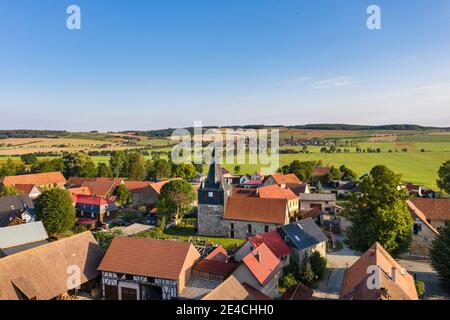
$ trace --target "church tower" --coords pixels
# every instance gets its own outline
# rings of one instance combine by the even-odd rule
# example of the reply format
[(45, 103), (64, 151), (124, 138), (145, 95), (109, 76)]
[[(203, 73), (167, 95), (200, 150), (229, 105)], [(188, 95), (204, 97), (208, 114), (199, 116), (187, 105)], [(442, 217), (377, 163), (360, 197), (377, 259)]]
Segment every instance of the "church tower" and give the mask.
[(211, 164), (210, 164), (207, 178), (202, 184), (198, 191), (198, 234), (206, 236), (227, 236), (228, 233), (223, 224), (224, 213), (228, 196), (230, 195), (232, 186), (223, 179), (222, 174), (221, 166), (217, 163), (217, 159), (215, 155), (215, 151), (213, 151)]

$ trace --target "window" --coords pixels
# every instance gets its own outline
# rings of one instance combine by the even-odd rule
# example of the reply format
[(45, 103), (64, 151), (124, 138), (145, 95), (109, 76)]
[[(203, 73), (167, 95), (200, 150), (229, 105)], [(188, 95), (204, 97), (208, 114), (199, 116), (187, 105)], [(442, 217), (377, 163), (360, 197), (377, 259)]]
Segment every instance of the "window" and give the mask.
[(234, 230), (234, 223), (230, 223), (230, 229), (233, 230)]
[(264, 228), (265, 232), (265, 233), (269, 232), (269, 225), (265, 225), (265, 230)]
[(248, 224), (248, 233), (251, 234), (252, 232), (252, 225), (250, 224)]
[(215, 195), (214, 194), (213, 192), (208, 192), (208, 197), (211, 198)]
[(155, 278), (153, 277), (147, 277), (147, 282), (150, 283), (155, 283)]
[(415, 235), (416, 235), (422, 231), (422, 225), (419, 223), (415, 223), (414, 226), (413, 231)]

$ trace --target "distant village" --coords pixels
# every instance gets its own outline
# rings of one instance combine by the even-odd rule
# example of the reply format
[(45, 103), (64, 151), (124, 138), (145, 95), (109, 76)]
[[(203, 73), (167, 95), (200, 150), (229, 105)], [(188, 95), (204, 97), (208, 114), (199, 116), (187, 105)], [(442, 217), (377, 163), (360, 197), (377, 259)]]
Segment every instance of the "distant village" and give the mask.
[[(365, 209), (349, 205), (357, 203), (359, 198), (370, 197), (365, 191), (377, 172), (349, 179), (345, 177), (346, 169), (342, 168), (338, 179), (334, 179), (336, 168), (316, 165), (310, 178), (304, 181), (286, 168), (268, 175), (258, 172), (239, 174), (226, 170), (213, 158), (206, 172), (186, 181), (181, 177), (151, 181), (101, 177), (65, 177), (60, 171), (6, 176), (0, 180), (2, 189), (13, 188), (19, 194), (0, 196), (0, 300), (290, 300), (336, 299), (345, 300), (417, 300), (426, 297), (445, 297), (446, 280), (422, 275), (432, 271), (431, 260), (433, 243), (450, 225), (450, 199), (420, 185), (408, 184), (394, 185), (395, 192), (407, 195), (400, 205), (407, 207), (408, 220), (404, 222), (409, 231), (410, 240), (406, 249), (384, 248), (383, 239), (365, 244), (366, 250), (362, 252), (350, 248), (356, 231), (352, 211)], [(65, 210), (72, 213), (69, 223), (72, 232), (54, 232), (59, 220), (64, 219)], [(186, 226), (195, 232), (182, 233)], [(60, 203), (70, 203), (64, 210)], [(376, 192), (376, 182), (370, 187)], [(377, 285), (368, 287), (370, 281)]]

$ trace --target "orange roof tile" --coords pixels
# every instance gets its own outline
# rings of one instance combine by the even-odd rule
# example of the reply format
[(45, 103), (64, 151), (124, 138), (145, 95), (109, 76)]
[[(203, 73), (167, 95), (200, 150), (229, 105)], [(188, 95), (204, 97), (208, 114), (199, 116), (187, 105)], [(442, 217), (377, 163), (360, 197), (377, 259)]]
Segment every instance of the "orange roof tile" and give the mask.
[(81, 187), (77, 188), (71, 188), (67, 189), (71, 196), (76, 195), (91, 195), (91, 193), (88, 187)]
[(302, 183), (297, 177), (295, 174), (288, 174), (284, 175), (281, 173), (274, 173), (276, 174), (272, 174), (271, 176), (277, 184), (281, 185), (282, 184), (298, 184)]
[(439, 233), (427, 220), (427, 218), (425, 214), (419, 209), (414, 205), (414, 203), (408, 200), (407, 202), (408, 208), (412, 214), (418, 217), (430, 230), (436, 234), (440, 234)]
[(450, 199), (442, 199), (420, 198), (414, 198), (410, 200), (414, 205), (417, 208), (425, 215), (427, 220), (450, 220)]
[(313, 175), (313, 176), (318, 177), (324, 176), (325, 175), (331, 171), (331, 168), (329, 167), (318, 167), (314, 170)]
[(288, 201), (284, 199), (257, 198), (251, 197), (230, 197), (227, 202), (227, 206), (225, 211), (224, 218), (230, 220), (251, 221), (278, 224), (286, 224), (288, 219)]
[(150, 185), (158, 194), (160, 193), (163, 186), (170, 182), (179, 179), (169, 179), (167, 180), (154, 183), (150, 183), (152, 184)]
[(4, 177), (1, 181), (5, 186), (31, 184), (38, 186), (57, 184), (65, 184), (66, 180), (61, 172), (52, 172), (48, 173), (42, 173), (22, 175), (12, 176), (8, 176)]
[(114, 182), (115, 181), (87, 181), (83, 183), (81, 187), (84, 188), (88, 188), (90, 191), (91, 195), (103, 196), (106, 197), (116, 186)]
[(149, 181), (130, 181), (128, 180), (124, 182), (125, 185), (130, 192), (134, 192), (139, 191), (148, 187), (153, 183)]
[(112, 242), (101, 263), (97, 270), (160, 278), (178, 280), (184, 265), (189, 254), (199, 259), (200, 255), (191, 243), (165, 240), (148, 239), (133, 237), (116, 237)]
[[(418, 296), (416, 290), (414, 278), (406, 271), (402, 272), (403, 269), (395, 260), (379, 243), (376, 243), (368, 250), (345, 272), (344, 279), (341, 290), (341, 299), (360, 299), (364, 300), (375, 299), (399, 299), (418, 300)], [(367, 273), (369, 266), (376, 266), (380, 267), (381, 273), (382, 288), (378, 289), (372, 289), (367, 288), (366, 281), (369, 275)], [(396, 271), (396, 279), (395, 284), (390, 276), (394, 267)]]
[(263, 244), (266, 244), (275, 256), (280, 259), (281, 257), (286, 256), (291, 252), (291, 250), (284, 241), (278, 232), (275, 230), (270, 232), (255, 236), (248, 239), (252, 244), (254, 248), (256, 248)]
[(38, 188), (33, 184), (18, 184), (14, 186), (16, 190), (20, 192), (22, 194), (30, 194), (35, 187)]
[(263, 187), (257, 189), (258, 196), (261, 198), (278, 198), (283, 199), (294, 200), (298, 199), (298, 195), (297, 197), (290, 189), (286, 189), (282, 188), (277, 185), (272, 185)]
[(243, 258), (243, 262), (248, 269), (262, 286), (265, 286), (271, 278), (278, 270), (280, 264), (280, 260), (274, 255), (267, 245), (263, 243), (263, 244), (258, 247)]
[(311, 300), (313, 295), (313, 290), (312, 290), (308, 287), (302, 283), (300, 282), (298, 285), (290, 286), (282, 296), (281, 300)]

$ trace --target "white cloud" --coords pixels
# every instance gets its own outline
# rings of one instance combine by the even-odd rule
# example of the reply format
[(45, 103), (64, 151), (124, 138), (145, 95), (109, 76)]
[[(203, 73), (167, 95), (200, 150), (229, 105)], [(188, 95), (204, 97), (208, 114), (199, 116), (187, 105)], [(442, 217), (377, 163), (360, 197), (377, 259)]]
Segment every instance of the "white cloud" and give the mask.
[(335, 88), (346, 87), (350, 86), (354, 84), (353, 77), (349, 76), (342, 76), (340, 77), (339, 77), (328, 79), (323, 80), (313, 83), (312, 89), (320, 89)]

